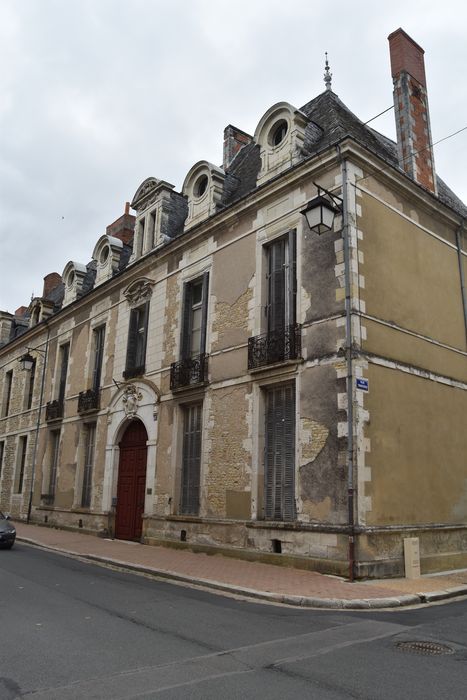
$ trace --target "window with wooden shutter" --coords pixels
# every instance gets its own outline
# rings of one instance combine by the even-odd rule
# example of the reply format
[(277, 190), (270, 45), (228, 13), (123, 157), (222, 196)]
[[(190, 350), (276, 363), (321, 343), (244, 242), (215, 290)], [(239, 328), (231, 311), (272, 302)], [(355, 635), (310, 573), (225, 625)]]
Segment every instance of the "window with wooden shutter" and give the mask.
[(248, 339), (248, 369), (255, 369), (272, 364), (301, 358), (301, 328), (296, 322), (296, 303), (297, 291), (296, 268), (296, 230), (291, 230), (287, 235), (274, 240), (266, 246), (267, 262), (267, 300), (265, 308), (266, 324), (266, 332)]
[(206, 353), (206, 341), (209, 281), (209, 273), (205, 272), (203, 276), (184, 285), (183, 296), (183, 306), (180, 347), (180, 360), (171, 364), (170, 388), (174, 390), (207, 382), (207, 367), (208, 357)]
[(58, 467), (60, 440), (60, 430), (50, 432), (51, 441), (50, 460), (49, 481), (48, 496), (53, 498), (55, 494)]
[(183, 319), (182, 324), (181, 353), (181, 360), (191, 359), (204, 353), (206, 346), (206, 339), (207, 317), (209, 273), (205, 272), (202, 277), (185, 284), (184, 289)]
[(268, 283), (268, 297), (266, 309), (267, 315), (267, 332), (282, 331), (287, 327), (294, 325), (296, 321), (296, 238), (295, 231), (291, 230), (286, 236), (274, 241), (267, 247), (268, 263), (267, 279)]
[(269, 520), (294, 520), (296, 516), (295, 502), (295, 385), (287, 385), (269, 389), (266, 393), (266, 423), (265, 466), (264, 470), (265, 482), (264, 494), (265, 500), (265, 518)]
[(70, 347), (69, 343), (60, 346), (60, 370), (59, 383), (58, 400), (60, 405), (63, 405), (64, 400), (66, 391), (66, 383), (68, 367), (69, 351)]
[(36, 370), (36, 362), (34, 359), (29, 375), (29, 380), (26, 399), (26, 408), (27, 410), (31, 409), (33, 396), (34, 387)]
[(2, 417), (6, 417), (9, 413), (11, 396), (12, 386), (13, 372), (14, 371), (10, 370), (5, 372), (4, 379), (3, 404), (2, 409)]
[(145, 371), (145, 364), (149, 307), (149, 301), (143, 305), (136, 308), (131, 309), (126, 362), (124, 377), (129, 378), (142, 375)]
[(192, 404), (183, 408), (183, 435), (182, 458), (181, 491), (181, 505), (180, 509), (182, 514), (198, 515), (199, 511), (200, 491), (201, 442), (202, 422), (202, 404)]
[(94, 423), (85, 425), (85, 449), (82, 492), (81, 506), (89, 508), (91, 504), (92, 474), (93, 471), (94, 459), (96, 424)]
[(27, 436), (20, 437), (19, 450), (19, 471), (17, 481), (16, 493), (22, 493), (23, 489), (25, 468), (27, 449)]
[(105, 326), (100, 326), (93, 331), (94, 347), (94, 361), (92, 383), (92, 388), (94, 391), (98, 391), (100, 387), (103, 361), (105, 330)]

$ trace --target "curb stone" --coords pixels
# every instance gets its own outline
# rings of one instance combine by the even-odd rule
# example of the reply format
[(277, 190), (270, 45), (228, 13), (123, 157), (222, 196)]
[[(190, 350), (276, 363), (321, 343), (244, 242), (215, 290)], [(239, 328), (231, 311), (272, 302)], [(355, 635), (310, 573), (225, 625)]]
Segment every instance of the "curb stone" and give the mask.
[(423, 593), (418, 594), (424, 603), (434, 602), (440, 600), (452, 598), (460, 596), (467, 595), (467, 586), (458, 586), (456, 587)]
[(170, 571), (157, 569), (124, 561), (96, 555), (77, 552), (45, 544), (26, 537), (17, 537), (17, 540), (46, 550), (79, 558), (87, 561), (110, 565), (132, 572), (146, 574), (157, 578), (189, 584), (242, 596), (253, 599), (265, 600), (274, 603), (285, 604), (297, 607), (349, 610), (362, 610), (392, 608), (424, 604), (450, 598), (467, 595), (467, 586), (460, 586), (442, 590), (415, 594), (402, 594), (398, 596), (362, 599), (318, 598), (288, 594), (282, 594), (241, 587), (208, 579), (202, 579), (189, 576)]

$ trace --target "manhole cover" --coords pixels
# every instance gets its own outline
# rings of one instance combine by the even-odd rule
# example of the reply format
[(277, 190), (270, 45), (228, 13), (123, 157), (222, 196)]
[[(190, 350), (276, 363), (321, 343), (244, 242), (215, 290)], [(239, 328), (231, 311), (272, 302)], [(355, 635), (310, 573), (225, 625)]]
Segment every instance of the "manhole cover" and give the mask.
[(400, 650), (425, 655), (445, 655), (454, 653), (454, 650), (450, 647), (444, 644), (430, 641), (401, 641), (396, 643), (396, 647)]

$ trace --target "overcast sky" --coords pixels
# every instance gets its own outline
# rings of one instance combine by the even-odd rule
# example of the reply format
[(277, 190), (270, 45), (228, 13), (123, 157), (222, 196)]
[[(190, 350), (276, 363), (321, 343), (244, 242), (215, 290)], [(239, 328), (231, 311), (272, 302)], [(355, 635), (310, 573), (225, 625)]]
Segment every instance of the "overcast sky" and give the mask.
[[(364, 122), (393, 104), (387, 35), (400, 26), (425, 49), (432, 135), (435, 142), (467, 125), (467, 4), (450, 0), (364, 2), (300, 0), (19, 0), (0, 0), (0, 309), (12, 312), (42, 293), (43, 275), (53, 271), (61, 273), (68, 261), (89, 262), (96, 241), (122, 212), (141, 182), (150, 175), (171, 182), (179, 190), (190, 167), (199, 159), (222, 163), (223, 128), (230, 123), (252, 134), (264, 111), (282, 99), (298, 108), (323, 91), (324, 51), (328, 51), (334, 91)], [(439, 175), (467, 203), (467, 130), (435, 147), (435, 163)], [(393, 111), (372, 123), (373, 128), (395, 138)]]

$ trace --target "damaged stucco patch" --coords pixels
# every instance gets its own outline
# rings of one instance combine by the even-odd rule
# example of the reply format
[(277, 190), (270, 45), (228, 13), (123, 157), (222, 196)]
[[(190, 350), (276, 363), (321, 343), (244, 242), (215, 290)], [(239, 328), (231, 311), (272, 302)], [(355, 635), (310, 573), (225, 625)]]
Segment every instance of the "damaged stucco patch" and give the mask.
[[(300, 470), (309, 471), (311, 465), (324, 448), (329, 435), (329, 429), (324, 425), (308, 418), (301, 418), (301, 453)], [(320, 502), (312, 502), (306, 499), (302, 503), (302, 513), (312, 519), (327, 519), (332, 507), (331, 500), (328, 495)], [(305, 475), (301, 473), (303, 479)]]
[(329, 434), (329, 429), (324, 425), (316, 421), (306, 418), (301, 418), (302, 449), (301, 454), (301, 466), (302, 466), (309, 462), (313, 462), (324, 447)]
[(206, 446), (209, 456), (209, 463), (205, 476), (206, 500), (209, 516), (228, 517), (234, 515), (228, 512), (226, 499), (229, 492), (232, 497), (235, 493), (240, 498), (242, 493), (248, 502), (248, 514), (250, 510), (251, 488), (251, 453), (248, 448), (251, 444), (248, 414), (250, 403), (250, 395), (245, 387), (220, 390), (213, 393), (209, 407), (209, 435)]
[[(212, 330), (212, 352), (229, 344), (242, 341), (244, 335), (248, 334), (248, 328), (249, 308), (253, 295), (253, 290), (250, 285), (232, 304), (222, 301), (215, 302), (215, 311), (213, 315)], [(240, 331), (238, 338), (232, 336)]]
[(176, 344), (176, 337), (178, 328), (179, 308), (179, 287), (177, 279), (174, 277), (168, 280), (167, 285), (167, 293), (165, 307), (165, 322), (163, 347), (164, 357), (164, 363), (167, 365), (176, 360), (175, 350)]
[(301, 434), (300, 439), (301, 450), (298, 474), (298, 495), (297, 506), (299, 517), (309, 521), (337, 524), (346, 522), (347, 514), (347, 503), (346, 496), (347, 490), (345, 462), (339, 459), (340, 441), (337, 428), (341, 417), (338, 405), (339, 381), (336, 375), (336, 368), (330, 365), (319, 365), (302, 378), (300, 391), (301, 413), (300, 430)]

